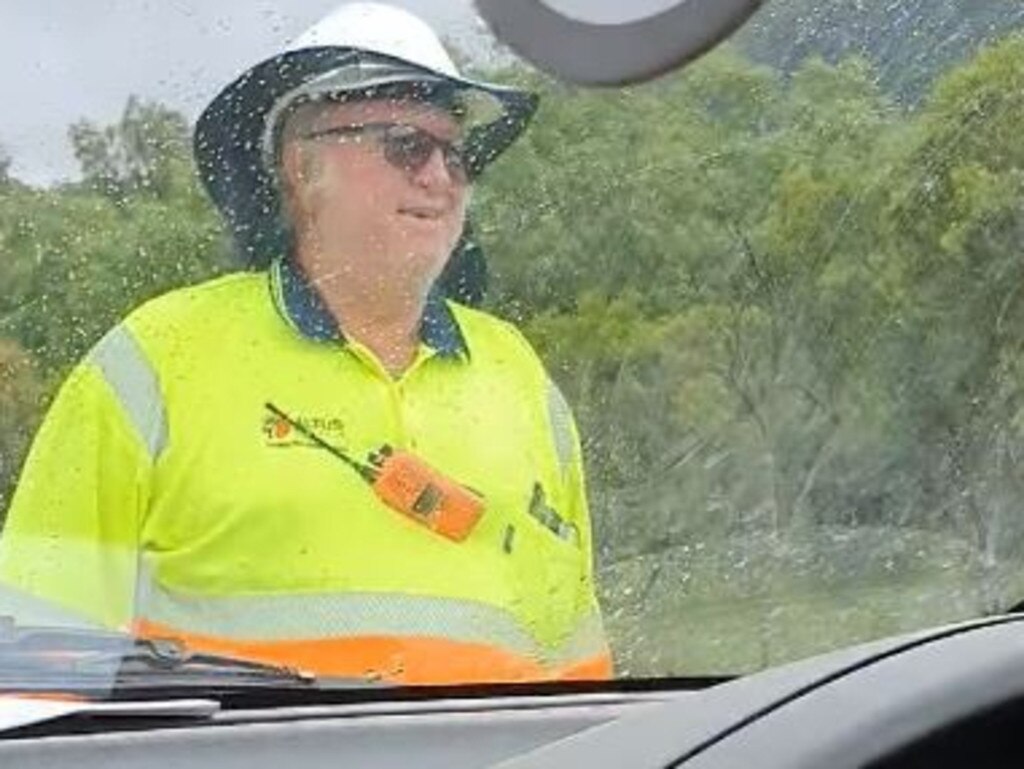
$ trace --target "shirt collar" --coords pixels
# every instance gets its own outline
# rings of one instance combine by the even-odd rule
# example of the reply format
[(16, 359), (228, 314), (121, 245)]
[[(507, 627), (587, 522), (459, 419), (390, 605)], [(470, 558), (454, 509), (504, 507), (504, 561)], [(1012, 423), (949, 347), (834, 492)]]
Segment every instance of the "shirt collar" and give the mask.
[[(345, 342), (345, 337), (323, 299), (310, 282), (301, 267), (290, 258), (279, 258), (272, 263), (269, 273), (271, 291), (276, 308), (286, 323), (303, 336), (319, 342)], [(468, 354), (466, 343), (452, 311), (436, 284), (429, 292), (420, 325), (420, 340), (444, 357), (457, 357)]]

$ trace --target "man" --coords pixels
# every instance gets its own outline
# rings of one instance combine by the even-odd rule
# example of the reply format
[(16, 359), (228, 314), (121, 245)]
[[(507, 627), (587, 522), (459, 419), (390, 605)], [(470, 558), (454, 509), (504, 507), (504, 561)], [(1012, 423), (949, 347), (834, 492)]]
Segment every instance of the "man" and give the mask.
[(432, 31), (418, 19), (386, 5), (344, 5), (283, 54), (254, 67), (222, 91), (199, 120), (194, 148), (203, 180), (254, 270), (167, 294), (140, 307), (106, 336), (67, 380), (40, 430), (23, 472), (0, 548), (0, 575), (7, 583), (107, 625), (151, 637), (176, 637), (196, 649), (291, 665), (322, 674), (378, 678), (410, 684), (608, 677), (612, 671), (593, 588), (591, 539), (579, 445), (568, 409), (528, 344), (512, 326), (444, 297), (443, 286), (463, 286), (448, 259), (459, 247), (473, 178), (524, 129), (536, 105), (530, 94), (464, 80)]

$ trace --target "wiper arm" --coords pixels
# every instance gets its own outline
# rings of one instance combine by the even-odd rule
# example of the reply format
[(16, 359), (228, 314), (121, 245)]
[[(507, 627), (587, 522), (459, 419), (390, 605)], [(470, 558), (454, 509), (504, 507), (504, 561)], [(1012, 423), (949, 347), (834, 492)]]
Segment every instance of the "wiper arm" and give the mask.
[(23, 692), (53, 692), (110, 695), (113, 691), (132, 694), (147, 690), (163, 693), (170, 689), (187, 691), (199, 689), (211, 694), (251, 689), (375, 688), (380, 685), (362, 680), (334, 679), (324, 681), (297, 669), (219, 655), (191, 652), (181, 643), (172, 639), (142, 639), (111, 631), (39, 627), (20, 627), (8, 618), (0, 618), (0, 693)]
[(128, 654), (121, 656), (116, 684), (119, 689), (137, 684), (150, 685), (155, 682), (163, 686), (197, 686), (205, 688), (229, 686), (233, 688), (245, 686), (308, 687), (316, 685), (317, 677), (297, 669), (219, 655), (189, 652), (182, 643), (171, 639), (136, 639)]

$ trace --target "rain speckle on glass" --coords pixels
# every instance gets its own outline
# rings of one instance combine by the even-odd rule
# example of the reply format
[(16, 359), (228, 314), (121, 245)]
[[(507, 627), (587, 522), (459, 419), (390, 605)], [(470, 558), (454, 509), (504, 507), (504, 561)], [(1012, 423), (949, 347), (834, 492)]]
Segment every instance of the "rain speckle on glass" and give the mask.
[[(339, 4), (326, 0), (145, 4), (110, 15), (114, 0), (62, 1), (4, 19), (0, 57), (14, 73), (30, 62), (35, 79), (6, 78), (0, 140), (0, 515), (0, 614), (26, 624), (193, 636), (255, 637), (269, 650), (314, 622), (352, 661), (313, 672), (424, 682), (437, 672), (424, 673), (417, 650), (378, 665), (350, 628), (501, 648), (494, 680), (556, 678), (610, 651), (616, 678), (743, 673), (873, 638), (999, 611), (1024, 601), (1024, 7), (1004, 0), (772, 0), (737, 33), (691, 66), (636, 87), (592, 90), (551, 80), (494, 39), (465, 0), (392, 0), (435, 31), (455, 69), (395, 59), (395, 52), (288, 47)], [(619, 1), (544, 0), (554, 9), (608, 23), (623, 21)], [(405, 505), (384, 481), (390, 470), (438, 474)], [(69, 565), (119, 588), (100, 598), (62, 585)], [(85, 496), (117, 525), (60, 529)], [(277, 558), (301, 575), (293, 600), (265, 564)], [(217, 520), (236, 526), (230, 544), (214, 547)], [(262, 496), (243, 505), (233, 490), (258, 481)], [(316, 139), (378, 124), (354, 141)], [(62, 60), (41, 57), (55, 36), (65, 42)], [(329, 386), (335, 406), (323, 407), (314, 389)], [(201, 562), (161, 559), (193, 548)], [(634, 19), (671, 5), (649, 0)], [(359, 586), (350, 595), (314, 580)], [(320, 504), (342, 512), (314, 522)]]

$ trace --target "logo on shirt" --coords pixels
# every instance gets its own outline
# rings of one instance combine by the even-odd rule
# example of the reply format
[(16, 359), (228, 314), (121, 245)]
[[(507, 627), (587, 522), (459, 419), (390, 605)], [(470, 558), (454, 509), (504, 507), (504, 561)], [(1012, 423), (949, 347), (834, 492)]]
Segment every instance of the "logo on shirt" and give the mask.
[[(318, 447), (313, 440), (286, 420), (273, 414), (267, 414), (263, 417), (262, 430), (266, 446), (277, 448), (300, 447)], [(300, 425), (331, 445), (339, 446), (344, 443), (345, 429), (343, 420), (338, 417), (295, 414), (290, 417)]]

